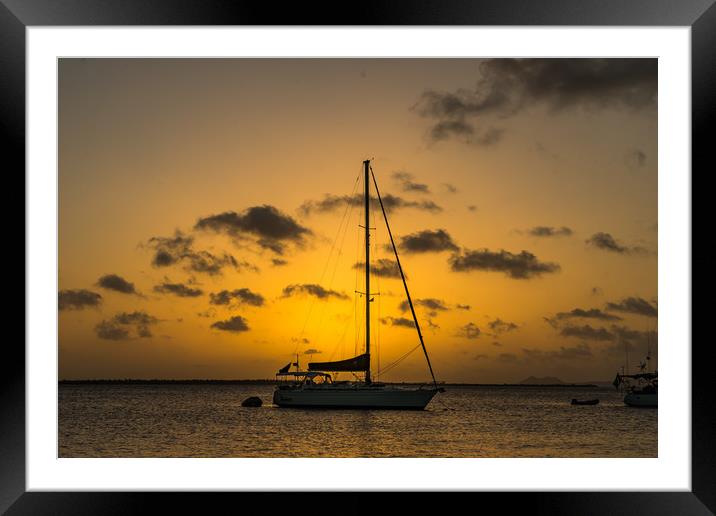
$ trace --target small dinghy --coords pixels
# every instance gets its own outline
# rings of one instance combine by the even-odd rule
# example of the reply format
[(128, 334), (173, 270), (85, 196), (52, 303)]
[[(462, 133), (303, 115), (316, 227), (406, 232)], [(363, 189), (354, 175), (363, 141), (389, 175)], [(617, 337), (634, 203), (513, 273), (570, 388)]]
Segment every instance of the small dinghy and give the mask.
[(583, 400), (572, 399), (571, 401), (571, 405), (596, 405), (599, 403), (599, 399)]

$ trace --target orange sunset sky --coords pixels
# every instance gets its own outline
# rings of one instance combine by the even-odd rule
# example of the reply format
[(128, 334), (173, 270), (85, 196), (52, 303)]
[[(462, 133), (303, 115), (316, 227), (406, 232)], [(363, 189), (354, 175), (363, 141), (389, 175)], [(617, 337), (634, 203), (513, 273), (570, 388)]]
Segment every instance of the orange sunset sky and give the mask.
[[(652, 349), (652, 370), (656, 364), (657, 288), (657, 60), (644, 59), (60, 59), (59, 72), (59, 379), (112, 378), (270, 378), (298, 352), (300, 362), (344, 359), (363, 349), (363, 278), (356, 263), (362, 261), (361, 207), (355, 200), (362, 194), (361, 161), (371, 157), (428, 349), (438, 380), (475, 383), (514, 382), (529, 376), (555, 376), (565, 381), (610, 380), (624, 362), (626, 347), (633, 367)], [(375, 211), (372, 292), (379, 292), (372, 306), (374, 374), (419, 344), (394, 265), (380, 211)], [(428, 380), (429, 374), (419, 349), (379, 379), (390, 381)]]

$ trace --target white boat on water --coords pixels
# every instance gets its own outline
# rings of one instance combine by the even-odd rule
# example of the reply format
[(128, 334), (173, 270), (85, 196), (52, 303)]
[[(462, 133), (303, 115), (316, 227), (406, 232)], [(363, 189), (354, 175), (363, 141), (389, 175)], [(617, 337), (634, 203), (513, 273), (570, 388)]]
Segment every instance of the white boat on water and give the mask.
[[(364, 187), (365, 275), (365, 353), (345, 360), (326, 362), (309, 362), (307, 371), (290, 371), (292, 365), (299, 369), (298, 362), (291, 363), (280, 369), (277, 375), (290, 381), (278, 385), (274, 391), (273, 403), (280, 407), (303, 408), (395, 409), (423, 410), (436, 394), (443, 391), (436, 381), (397, 251), (375, 177), (370, 166), (370, 160), (364, 160), (363, 165)], [(373, 381), (371, 374), (371, 358), (370, 345), (371, 327), (370, 310), (373, 297), (370, 287), (371, 266), (370, 255), (370, 181), (371, 177), (384, 219), (419, 341), (424, 353), (433, 383), (423, 386), (398, 386)], [(361, 373), (365, 375), (357, 381), (335, 381), (330, 373), (335, 372)]]
[(617, 388), (622, 387), (625, 393), (624, 399), (624, 403), (629, 406), (640, 407), (658, 407), (658, 376), (657, 372), (643, 372), (636, 374), (617, 374), (613, 384)]

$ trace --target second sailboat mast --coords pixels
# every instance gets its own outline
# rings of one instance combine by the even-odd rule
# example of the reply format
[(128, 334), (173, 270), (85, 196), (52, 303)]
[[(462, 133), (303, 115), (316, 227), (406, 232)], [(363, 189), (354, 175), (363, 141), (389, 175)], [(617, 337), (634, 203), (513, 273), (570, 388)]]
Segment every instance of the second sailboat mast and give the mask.
[(366, 316), (366, 330), (365, 334), (366, 342), (366, 353), (368, 356), (368, 363), (365, 379), (366, 383), (371, 383), (370, 368), (370, 275), (370, 232), (369, 217), (370, 211), (369, 202), (369, 192), (370, 188), (369, 177), (369, 172), (370, 160), (364, 160), (364, 190), (365, 198), (364, 202), (365, 218), (364, 222), (365, 224), (365, 292), (366, 306), (365, 310)]

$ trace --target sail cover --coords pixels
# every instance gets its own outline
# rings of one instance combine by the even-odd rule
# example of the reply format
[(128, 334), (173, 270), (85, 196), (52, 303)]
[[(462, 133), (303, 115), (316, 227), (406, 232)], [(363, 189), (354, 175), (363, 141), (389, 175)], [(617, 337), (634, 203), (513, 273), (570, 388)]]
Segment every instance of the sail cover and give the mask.
[(363, 354), (352, 358), (340, 361), (328, 362), (317, 362), (309, 363), (308, 366), (309, 371), (367, 371), (370, 363), (370, 354)]

